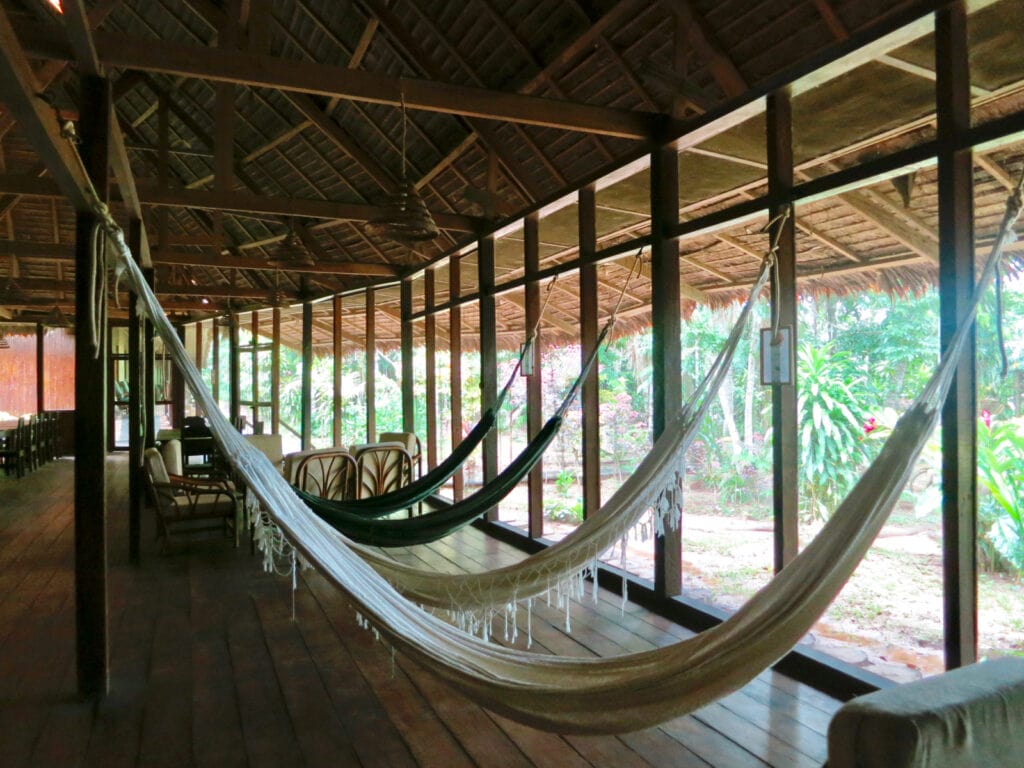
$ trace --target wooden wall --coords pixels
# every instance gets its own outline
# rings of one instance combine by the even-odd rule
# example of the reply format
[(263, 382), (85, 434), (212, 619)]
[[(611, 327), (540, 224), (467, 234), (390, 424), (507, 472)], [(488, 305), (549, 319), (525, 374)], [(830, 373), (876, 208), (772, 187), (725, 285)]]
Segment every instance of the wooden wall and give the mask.
[[(0, 379), (3, 383), (0, 393), (0, 410), (13, 415), (33, 413), (37, 411), (36, 337), (34, 333), (30, 335), (4, 335), (10, 346), (6, 349), (0, 349)], [(45, 359), (44, 403), (47, 410), (74, 410), (74, 338), (61, 329), (48, 331), (44, 341)]]

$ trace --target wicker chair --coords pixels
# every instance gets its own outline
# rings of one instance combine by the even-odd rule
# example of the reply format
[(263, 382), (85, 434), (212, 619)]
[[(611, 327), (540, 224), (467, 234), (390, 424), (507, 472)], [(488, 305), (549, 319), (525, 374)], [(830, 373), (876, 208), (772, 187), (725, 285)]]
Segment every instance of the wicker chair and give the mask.
[(25, 473), (25, 455), (24, 444), (26, 437), (26, 426), (24, 417), (20, 417), (14, 429), (10, 430), (6, 439), (0, 448), (0, 465), (2, 465), (7, 476), (23, 477)]
[(325, 499), (350, 499), (354, 497), (357, 472), (357, 463), (349, 452), (342, 449), (325, 449), (312, 452), (302, 458), (295, 471), (295, 485), (302, 490)]

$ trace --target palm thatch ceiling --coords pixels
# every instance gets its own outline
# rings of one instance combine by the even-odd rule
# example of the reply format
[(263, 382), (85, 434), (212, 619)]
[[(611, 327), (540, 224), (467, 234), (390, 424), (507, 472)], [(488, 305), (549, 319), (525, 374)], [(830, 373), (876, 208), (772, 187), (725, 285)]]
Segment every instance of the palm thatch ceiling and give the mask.
[[(157, 289), (167, 309), (188, 320), (395, 281), (531, 208), (557, 199), (681, 131), (700, 116), (737, 102), (795, 66), (818, 59), (857, 35), (930, 4), (912, 0), (459, 0), (63, 0), (0, 0), (7, 25), (31, 63), (38, 92), (62, 119), (77, 120), (83, 43), (112, 81), (115, 109), (152, 254)], [(934, 280), (937, 245), (934, 167), (807, 204), (798, 211), (801, 275), (812, 290), (916, 290)], [(934, 45), (927, 32), (880, 51), (851, 72), (794, 99), (794, 152), (800, 178), (806, 179), (934, 138)], [(4, 107), (0, 122), (0, 320), (34, 322), (74, 307), (74, 215), (15, 116)], [(727, 133), (689, 147), (680, 154), (681, 213), (684, 219), (760, 195), (765, 187), (764, 115), (756, 114)], [(972, 4), (972, 90), (978, 122), (1024, 109), (1024, 16), (1015, 0)], [(696, 301), (726, 302), (741, 293), (764, 246), (757, 221), (681, 241), (683, 296)], [(598, 228), (603, 246), (644, 234), (649, 226), (646, 169), (641, 167), (598, 192)], [(396, 243), (367, 226), (404, 181), (416, 188), (441, 231), (435, 239)], [(982, 237), (995, 228), (1008, 181), (1022, 162), (1024, 147), (1005, 143), (977, 159), (977, 218)], [(542, 259), (556, 264), (575, 250), (575, 207), (569, 203), (541, 222)], [(522, 273), (521, 235), (512, 228), (497, 241), (498, 282)], [(631, 263), (627, 258), (602, 266), (601, 303), (614, 302)], [(570, 334), (574, 324), (572, 289), (562, 286), (552, 300), (552, 328)], [(627, 290), (626, 315), (646, 312), (651, 287), (642, 273)], [(311, 258), (311, 265), (282, 265), (272, 261), (289, 234)], [(503, 329), (521, 323), (522, 303), (511, 295), (498, 306)], [(377, 303), (397, 318), (397, 291), (386, 291)], [(434, 279), (438, 301), (444, 301), (447, 275)], [(132, 197), (119, 175), (120, 198)], [(114, 210), (126, 218), (129, 201)]]

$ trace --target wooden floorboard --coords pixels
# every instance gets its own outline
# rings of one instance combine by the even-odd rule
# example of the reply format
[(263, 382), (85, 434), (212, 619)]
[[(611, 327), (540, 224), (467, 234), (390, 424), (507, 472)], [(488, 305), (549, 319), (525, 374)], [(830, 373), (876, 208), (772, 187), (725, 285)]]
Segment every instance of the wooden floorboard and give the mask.
[[(0, 766), (364, 766), (368, 768), (492, 768), (649, 768), (653, 766), (818, 766), (824, 762), (827, 725), (839, 702), (769, 670), (741, 690), (687, 716), (639, 732), (607, 736), (562, 736), (527, 727), (479, 707), (361, 629), (349, 600), (318, 575), (307, 571), (299, 580), (293, 621), (290, 578), (263, 573), (261, 560), (217, 533), (175, 542), (164, 555), (155, 553), (151, 513), (144, 516), (142, 565), (127, 563), (127, 457), (115, 456), (108, 463), (110, 694), (99, 702), (81, 701), (76, 694), (73, 585), (72, 461), (50, 462), (24, 479), (0, 478), (5, 507), (0, 516)], [(602, 590), (570, 603), (571, 633), (565, 630), (565, 611), (538, 599), (532, 608), (533, 652), (575, 656), (615, 655), (654, 648), (692, 636), (685, 629)], [(395, 558), (436, 571), (458, 572), (514, 563), (525, 555), (471, 528), (434, 544), (393, 551)], [(494, 641), (525, 649), (527, 616), (523, 609), (517, 617), (519, 637), (507, 640), (500, 620), (493, 625)]]

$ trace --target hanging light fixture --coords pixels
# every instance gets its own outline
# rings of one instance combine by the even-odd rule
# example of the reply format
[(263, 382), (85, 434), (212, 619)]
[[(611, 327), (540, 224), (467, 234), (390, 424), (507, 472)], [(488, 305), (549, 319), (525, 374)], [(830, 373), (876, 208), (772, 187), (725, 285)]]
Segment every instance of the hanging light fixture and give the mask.
[(278, 244), (267, 261), (271, 266), (287, 268), (306, 267), (314, 266), (315, 262), (312, 256), (302, 243), (296, 234), (293, 221), (289, 220), (289, 230), (283, 241)]
[(401, 148), (402, 170), (401, 180), (396, 189), (388, 195), (382, 207), (382, 214), (366, 222), (365, 231), (369, 234), (381, 235), (402, 243), (432, 240), (440, 234), (437, 226), (425, 204), (415, 187), (407, 178), (407, 116), (403, 92), (401, 101), (402, 115), (402, 143)]

